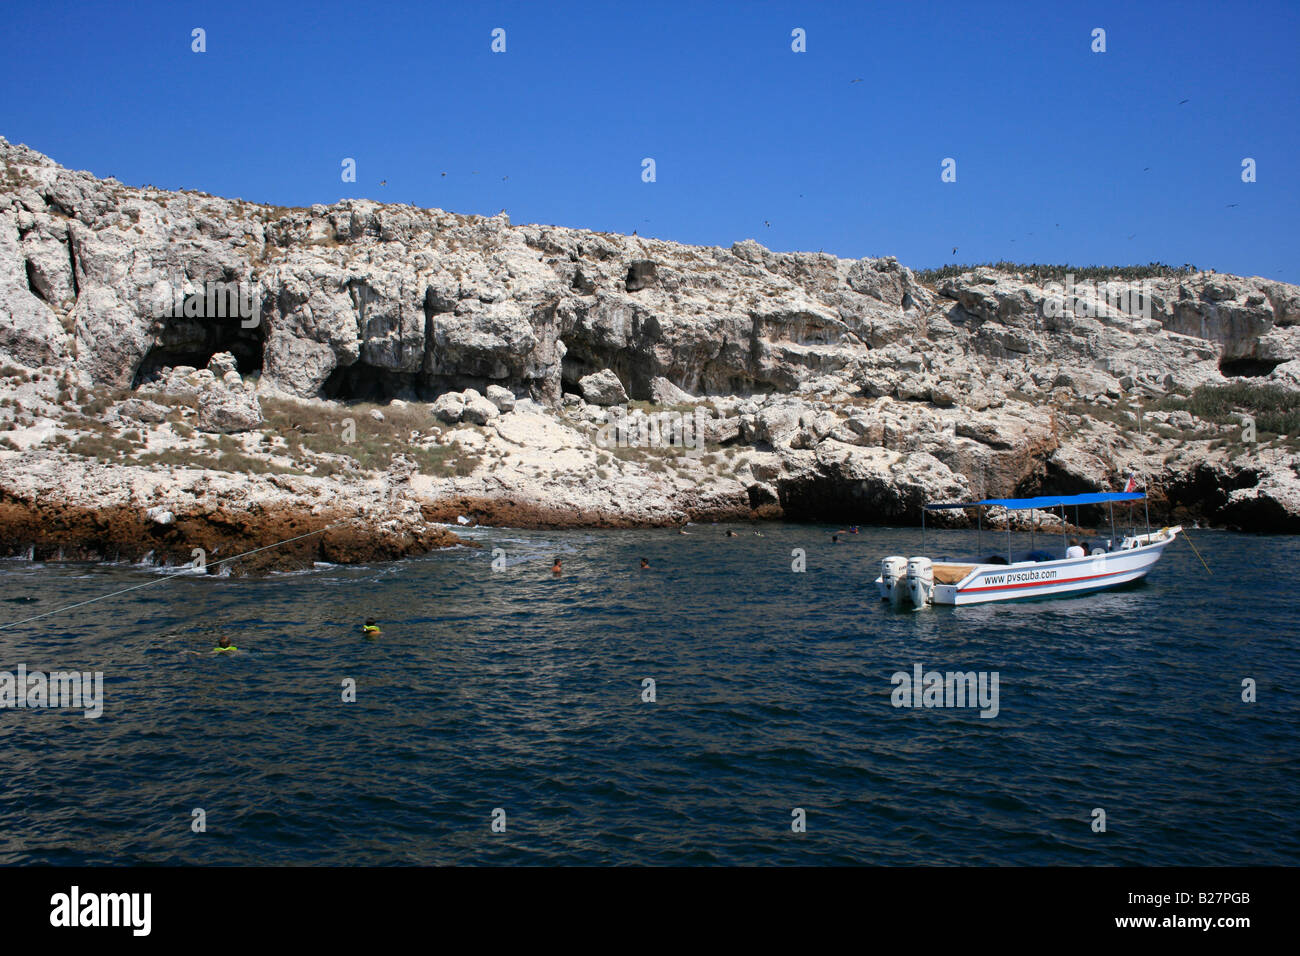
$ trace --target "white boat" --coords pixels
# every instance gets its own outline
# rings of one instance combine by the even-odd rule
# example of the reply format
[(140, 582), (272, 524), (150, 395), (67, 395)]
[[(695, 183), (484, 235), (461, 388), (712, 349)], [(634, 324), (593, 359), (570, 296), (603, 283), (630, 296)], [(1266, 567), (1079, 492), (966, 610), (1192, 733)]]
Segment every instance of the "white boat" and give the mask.
[(982, 501), (925, 506), (929, 510), (975, 507), (981, 525), (983, 507), (1000, 506), (1009, 510), (1061, 508), (1062, 528), (1066, 528), (1064, 507), (1110, 503), (1112, 537), (1090, 543), (1082, 557), (1067, 557), (1068, 537), (1049, 535), (1047, 546), (1015, 558), (1008, 545), (1006, 558), (982, 558), (963, 562), (934, 560), (925, 556), (883, 558), (880, 578), (876, 579), (881, 599), (900, 606), (908, 604), (918, 608), (936, 604), (959, 606), (982, 603), (1070, 595), (1116, 587), (1145, 577), (1183, 528), (1174, 526), (1115, 539), (1113, 502), (1144, 500), (1144, 493), (1092, 493), (1083, 495), (1049, 496), (1021, 499), (987, 499)]

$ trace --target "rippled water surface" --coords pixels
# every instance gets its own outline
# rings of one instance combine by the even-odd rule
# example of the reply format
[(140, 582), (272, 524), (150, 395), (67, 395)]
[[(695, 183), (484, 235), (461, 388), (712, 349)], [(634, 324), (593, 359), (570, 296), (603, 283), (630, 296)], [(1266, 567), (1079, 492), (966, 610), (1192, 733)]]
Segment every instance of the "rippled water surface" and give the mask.
[[(0, 633), (0, 670), (103, 670), (105, 711), (98, 721), (58, 710), (0, 710), (5, 780), (0, 792), (0, 863), (659, 864), (1300, 864), (1297, 609), (1291, 570), (1300, 565), (1300, 539), (1192, 532), (1214, 575), (1179, 541), (1142, 586), (1072, 599), (902, 613), (880, 604), (873, 583), (882, 555), (922, 553), (917, 530), (866, 530), (832, 546), (827, 528), (769, 524), (727, 539), (718, 525), (675, 531), (474, 532), (480, 545), (398, 563), (250, 579), (180, 578)], [(0, 624), (151, 579), (141, 568), (0, 563)], [(890, 675), (919, 663), (926, 669), (999, 672), (1000, 714), (986, 721), (973, 709), (894, 709)], [(928, 553), (962, 552), (965, 532), (930, 534)], [(362, 640), (358, 624), (369, 615), (382, 621), (382, 639)], [(229, 656), (209, 652), (223, 633), (241, 649)], [(1242, 679), (1258, 681), (1258, 703), (1241, 702)], [(806, 810), (807, 833), (791, 832), (792, 809)], [(643, 678), (656, 681), (657, 702), (641, 702)], [(1093, 808), (1106, 810), (1107, 832), (1091, 831)], [(493, 808), (505, 810), (506, 833), (490, 831)], [(806, 573), (791, 571), (794, 548), (806, 550)], [(194, 809), (206, 811), (207, 832), (191, 832)], [(340, 700), (347, 679), (356, 680), (356, 702)], [(566, 562), (561, 578), (548, 573), (555, 554)], [(507, 567), (493, 571), (493, 548)]]

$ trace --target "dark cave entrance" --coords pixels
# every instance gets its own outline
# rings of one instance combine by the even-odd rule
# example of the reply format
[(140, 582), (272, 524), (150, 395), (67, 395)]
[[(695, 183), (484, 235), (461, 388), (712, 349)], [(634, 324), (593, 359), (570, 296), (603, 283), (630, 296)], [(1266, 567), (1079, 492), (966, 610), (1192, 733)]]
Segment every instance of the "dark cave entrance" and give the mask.
[(1236, 359), (1220, 359), (1219, 364), (1219, 371), (1226, 377), (1266, 377), (1279, 365), (1284, 363), (1280, 360), (1272, 360), (1253, 358), (1240, 358)]
[(260, 322), (250, 328), (244, 328), (244, 321), (236, 316), (227, 318), (169, 320), (157, 341), (147, 352), (136, 373), (133, 383), (135, 387), (160, 377), (165, 368), (188, 366), (201, 369), (206, 367), (214, 355), (228, 351), (234, 356), (239, 374), (246, 375), (261, 373), (266, 333), (264, 323)]
[(379, 368), (359, 361), (347, 366), (336, 368), (321, 386), (320, 398), (342, 403), (359, 402), (383, 403), (396, 398), (411, 401), (433, 401), (441, 391), (430, 382), (422, 381), (418, 373), (405, 373)]

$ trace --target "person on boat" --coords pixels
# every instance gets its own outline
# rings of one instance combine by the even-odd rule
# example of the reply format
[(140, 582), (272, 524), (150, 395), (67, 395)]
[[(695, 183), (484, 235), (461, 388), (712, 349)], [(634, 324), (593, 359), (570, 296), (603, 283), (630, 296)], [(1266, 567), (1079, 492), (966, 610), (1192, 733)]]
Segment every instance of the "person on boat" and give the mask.
[(1069, 538), (1069, 546), (1066, 552), (1066, 558), (1081, 558), (1086, 556), (1086, 552), (1077, 538)]
[(557, 556), (554, 560), (551, 570), (552, 574), (556, 576), (561, 575), (563, 571), (561, 559)]
[(381, 636), (381, 631), (374, 618), (368, 618), (361, 628), (364, 636), (369, 638), (373, 638)]
[(215, 653), (234, 652), (239, 649), (230, 643), (230, 638), (226, 636), (222, 636), (219, 640), (217, 646), (212, 649)]
[(643, 570), (649, 569), (650, 566), (647, 558), (640, 558), (640, 568)]

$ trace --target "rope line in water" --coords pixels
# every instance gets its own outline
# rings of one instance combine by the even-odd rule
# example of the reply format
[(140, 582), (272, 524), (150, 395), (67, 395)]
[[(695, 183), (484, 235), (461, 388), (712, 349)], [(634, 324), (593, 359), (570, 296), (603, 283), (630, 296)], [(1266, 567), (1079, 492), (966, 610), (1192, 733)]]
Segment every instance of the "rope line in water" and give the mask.
[[(135, 590), (167, 582), (176, 577), (186, 575), (195, 569), (193, 565), (187, 565), (185, 569), (142, 583), (69, 605), (38, 615), (6, 624), (0, 625), (0, 630), (5, 630), (84, 606)], [(205, 565), (205, 567), (215, 567), (250, 555), (322, 533), (334, 526), (330, 525), (323, 528), (261, 547)]]

